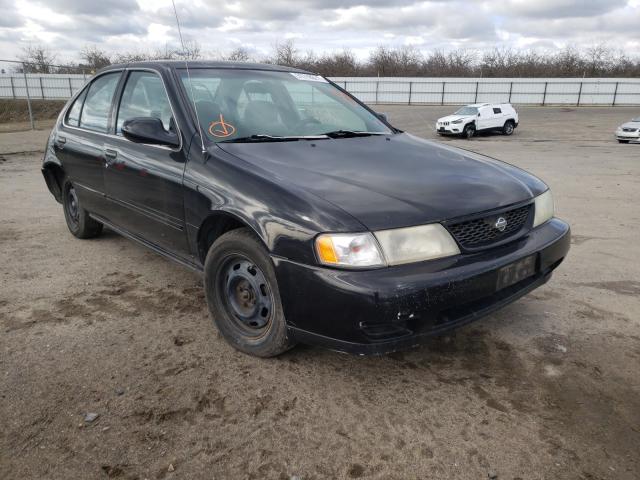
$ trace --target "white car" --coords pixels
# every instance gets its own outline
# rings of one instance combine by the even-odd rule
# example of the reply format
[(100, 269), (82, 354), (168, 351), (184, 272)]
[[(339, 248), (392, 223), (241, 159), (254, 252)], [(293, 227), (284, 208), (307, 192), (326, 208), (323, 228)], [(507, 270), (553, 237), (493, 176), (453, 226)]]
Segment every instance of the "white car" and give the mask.
[(511, 104), (493, 104), (485, 103), (483, 104), (473, 104), (462, 107), (452, 115), (438, 119), (436, 126), (436, 132), (441, 135), (459, 135), (468, 139), (474, 136), (476, 132), (481, 131), (499, 130), (506, 135), (512, 135), (519, 122), (519, 115)]
[(640, 117), (636, 117), (630, 121), (618, 127), (616, 131), (615, 135), (619, 143), (640, 143)]

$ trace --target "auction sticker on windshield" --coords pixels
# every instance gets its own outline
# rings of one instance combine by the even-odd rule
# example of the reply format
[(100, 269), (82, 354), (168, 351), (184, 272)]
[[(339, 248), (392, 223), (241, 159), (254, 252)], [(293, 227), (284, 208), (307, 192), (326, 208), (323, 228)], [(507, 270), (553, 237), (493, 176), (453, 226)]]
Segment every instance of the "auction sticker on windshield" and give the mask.
[(306, 74), (300, 73), (296, 73), (292, 72), (291, 75), (300, 80), (307, 81), (312, 81), (316, 82), (329, 83), (326, 79), (319, 75)]

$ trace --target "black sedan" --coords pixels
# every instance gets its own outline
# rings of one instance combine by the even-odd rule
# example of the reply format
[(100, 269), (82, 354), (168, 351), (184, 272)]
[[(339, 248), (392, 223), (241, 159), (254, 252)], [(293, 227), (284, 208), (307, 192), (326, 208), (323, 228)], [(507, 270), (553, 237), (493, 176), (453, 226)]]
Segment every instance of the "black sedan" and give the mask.
[(362, 354), (383, 353), (418, 345), (423, 339), (473, 321), (513, 301), (546, 282), (569, 251), (570, 226), (554, 217), (553, 198), (545, 183), (510, 164), (417, 138), (397, 129), (338, 86), (320, 76), (290, 68), (258, 64), (202, 62), (147, 62), (112, 66), (99, 72), (65, 107), (50, 135), (42, 169), (48, 188), (62, 205), (69, 231), (78, 238), (95, 237), (106, 226), (186, 266), (203, 273), (208, 306), (215, 324), (232, 346), (253, 355), (274, 357), (300, 342), (320, 344), (333, 349)]

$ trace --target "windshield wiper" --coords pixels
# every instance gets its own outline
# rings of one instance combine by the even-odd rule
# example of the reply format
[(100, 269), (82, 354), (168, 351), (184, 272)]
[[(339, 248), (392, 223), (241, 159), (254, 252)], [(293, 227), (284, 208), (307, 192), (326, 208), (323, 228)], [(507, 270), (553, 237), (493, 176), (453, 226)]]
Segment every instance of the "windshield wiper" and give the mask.
[(323, 134), (331, 138), (340, 138), (359, 137), (381, 135), (388, 135), (388, 132), (372, 132), (362, 131), (340, 130), (336, 130), (334, 131), (326, 132)]
[(262, 142), (292, 141), (305, 140), (310, 140), (325, 139), (329, 137), (325, 134), (319, 135), (295, 136), (276, 136), (264, 134), (254, 134), (249, 136), (235, 138), (227, 140), (224, 140), (217, 143), (239, 143)]

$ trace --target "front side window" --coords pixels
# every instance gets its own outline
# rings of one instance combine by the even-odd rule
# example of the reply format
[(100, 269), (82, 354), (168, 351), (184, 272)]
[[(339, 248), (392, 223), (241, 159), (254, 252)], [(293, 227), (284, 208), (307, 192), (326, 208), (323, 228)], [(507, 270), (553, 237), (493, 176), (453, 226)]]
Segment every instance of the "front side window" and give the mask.
[(122, 95), (117, 115), (116, 128), (116, 134), (122, 135), (122, 126), (126, 120), (137, 117), (149, 117), (161, 119), (164, 128), (168, 131), (171, 129), (172, 113), (171, 107), (161, 79), (158, 75), (152, 72), (144, 71), (132, 71), (129, 76)]
[(107, 134), (108, 128), (109, 114), (114, 94), (121, 74), (118, 72), (103, 75), (92, 82), (87, 93), (80, 119), (79, 126), (86, 129)]
[(459, 109), (459, 110), (454, 113), (457, 115), (468, 115), (468, 116), (472, 115), (476, 115), (479, 113), (477, 107), (472, 107), (466, 106)]
[(229, 69), (204, 69), (194, 68), (187, 74), (186, 70), (179, 70), (185, 92), (194, 103), (202, 129), (208, 139), (214, 142), (225, 141), (259, 135), (292, 137), (320, 135), (338, 131), (365, 132), (387, 134), (392, 132), (383, 122), (356, 101), (319, 76), (287, 72)]

